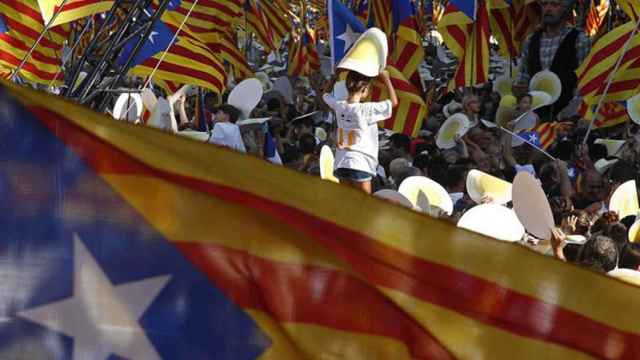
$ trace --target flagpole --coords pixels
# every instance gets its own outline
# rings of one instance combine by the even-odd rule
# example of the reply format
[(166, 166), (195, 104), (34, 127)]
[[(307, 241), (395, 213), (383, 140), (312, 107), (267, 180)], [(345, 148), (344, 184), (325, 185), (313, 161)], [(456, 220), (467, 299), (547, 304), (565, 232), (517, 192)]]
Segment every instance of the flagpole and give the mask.
[(59, 15), (62, 11), (64, 7), (68, 0), (63, 0), (58, 9), (54, 13), (50, 20), (48, 21), (43, 30), (39, 35), (39, 36), (16, 68), (10, 78), (10, 81), (15, 81), (15, 78), (31, 56), (33, 52), (39, 43), (43, 38)]
[(555, 158), (547, 152), (533, 143), (520, 136), (509, 130), (501, 126), (499, 126), (500, 129), (505, 132), (524, 141), (524, 142), (528, 144), (549, 158), (554, 161), (557, 159)]
[(635, 25), (631, 35), (625, 43), (621, 53), (612, 72), (609, 75), (603, 92), (600, 97), (592, 118), (590, 121), (588, 129), (585, 136), (583, 140), (583, 144), (586, 144), (594, 124), (595, 120), (599, 113), (600, 109), (604, 102), (604, 100), (614, 78), (616, 73), (619, 68), (626, 53), (630, 45), (640, 26), (640, 17)]
[[(138, 91), (142, 91), (145, 89), (149, 88), (152, 79), (154, 75), (157, 71), (159, 67), (164, 60), (168, 51), (173, 45), (186, 22), (189, 18), (193, 10), (197, 4), (199, 0), (195, 0), (194, 2), (185, 16), (182, 22), (176, 31), (173, 37), (163, 52), (160, 58), (157, 62), (152, 72), (148, 75), (144, 85)], [(127, 111), (127, 113), (133, 108), (133, 103)]]
[[(88, 30), (90, 28), (94, 21), (92, 17), (89, 17), (89, 20), (80, 33), (76, 41), (72, 47), (69, 52), (70, 52), (69, 59), (73, 58), (73, 54), (76, 49), (80, 43), (84, 35)], [(52, 91), (51, 90), (56, 79), (62, 68), (62, 66), (66, 65), (66, 61), (63, 60), (61, 66), (57, 71), (53, 78), (50, 82), (47, 87), (48, 91)]]
[(197, 4), (199, 0), (195, 0), (186, 15), (182, 22), (176, 31), (173, 37), (157, 62), (153, 70), (149, 75), (145, 84), (141, 90), (146, 89), (150, 84), (151, 80), (161, 64), (164, 60), (169, 50), (173, 45), (177, 39), (178, 36), (186, 22), (189, 18), (192, 12)]

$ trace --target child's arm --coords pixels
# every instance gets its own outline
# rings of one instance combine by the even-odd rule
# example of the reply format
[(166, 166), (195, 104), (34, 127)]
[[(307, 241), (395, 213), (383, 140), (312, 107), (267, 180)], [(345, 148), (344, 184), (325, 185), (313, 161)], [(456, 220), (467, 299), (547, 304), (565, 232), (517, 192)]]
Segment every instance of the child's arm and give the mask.
[(380, 74), (381, 79), (385, 85), (389, 94), (392, 105), (394, 108), (398, 106), (398, 99), (395, 90), (391, 81), (389, 73), (387, 70), (383, 70)]

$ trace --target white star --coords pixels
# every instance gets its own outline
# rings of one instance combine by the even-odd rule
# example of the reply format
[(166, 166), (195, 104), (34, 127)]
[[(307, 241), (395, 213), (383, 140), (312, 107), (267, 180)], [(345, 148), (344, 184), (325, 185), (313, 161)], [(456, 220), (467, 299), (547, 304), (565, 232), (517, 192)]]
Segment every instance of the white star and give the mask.
[(538, 141), (538, 139), (536, 135), (535, 134), (531, 134), (530, 136), (529, 134), (529, 142), (530, 142), (534, 144)]
[(114, 286), (104, 273), (78, 236), (74, 234), (74, 288), (72, 297), (18, 313), (19, 316), (64, 334), (73, 338), (73, 359), (105, 359), (112, 354), (129, 359), (159, 359), (160, 357), (140, 326), (138, 320), (163, 288), (168, 283), (170, 276), (161, 276)]
[(347, 23), (345, 32), (338, 36), (336, 37), (341, 40), (345, 43), (344, 48), (345, 53), (358, 38), (359, 38), (360, 34), (353, 31), (353, 29)]
[(155, 36), (159, 34), (160, 33), (156, 31), (152, 31), (149, 36), (149, 41), (153, 44), (155, 44), (154, 37)]
[(574, 177), (575, 175), (575, 169), (573, 168), (569, 168), (568, 172), (568, 176), (570, 177)]

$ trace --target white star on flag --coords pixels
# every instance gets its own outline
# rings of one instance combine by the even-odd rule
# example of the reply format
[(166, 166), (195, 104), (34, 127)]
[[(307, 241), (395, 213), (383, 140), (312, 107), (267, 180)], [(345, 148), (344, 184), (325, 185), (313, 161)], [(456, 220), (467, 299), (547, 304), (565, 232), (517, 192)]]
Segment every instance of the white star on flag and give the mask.
[(149, 36), (149, 41), (153, 44), (155, 44), (154, 37), (155, 36), (159, 34), (160, 33), (156, 31), (152, 31)]
[(530, 142), (534, 144), (538, 141), (537, 136), (535, 134), (531, 134), (530, 136), (529, 134), (529, 142)]
[(346, 24), (346, 28), (345, 32), (338, 36), (336, 37), (341, 40), (345, 43), (344, 48), (345, 53), (351, 46), (351, 45), (357, 41), (361, 34), (353, 31), (353, 29), (348, 25), (350, 24)]
[(18, 313), (19, 316), (73, 338), (73, 359), (107, 359), (111, 354), (130, 359), (161, 359), (159, 355), (137, 322), (168, 282), (170, 276), (159, 276), (114, 286), (89, 252), (78, 236), (74, 234), (74, 271), (73, 296), (65, 299)]

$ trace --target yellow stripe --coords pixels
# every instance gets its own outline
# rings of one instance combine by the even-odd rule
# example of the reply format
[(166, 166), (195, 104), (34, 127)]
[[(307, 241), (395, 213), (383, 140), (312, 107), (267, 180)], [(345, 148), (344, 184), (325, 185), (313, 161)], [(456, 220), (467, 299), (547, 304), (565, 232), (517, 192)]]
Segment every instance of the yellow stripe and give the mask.
[[(305, 236), (287, 226), (274, 222), (273, 218), (242, 206), (212, 198), (163, 180), (140, 176), (115, 175), (111, 174), (101, 176), (142, 215), (146, 221), (171, 241), (178, 242), (186, 241), (195, 243), (214, 244), (249, 253), (249, 254), (276, 261), (300, 265), (307, 264), (343, 270), (348, 269), (334, 264), (341, 264), (334, 255), (316, 242), (306, 240)], [(247, 226), (247, 218), (252, 219), (251, 226)], [(173, 208), (182, 204), (186, 205), (182, 208)]]
[(57, 17), (52, 26), (58, 25), (71, 22), (91, 15), (109, 11), (112, 8), (114, 1), (101, 1), (101, 2), (76, 9), (70, 10), (66, 10)]
[(261, 360), (297, 360), (302, 358), (301, 352), (297, 349), (296, 345), (281, 328), (279, 323), (275, 321), (268, 315), (260, 311), (249, 309), (243, 309), (256, 322), (260, 329), (268, 335), (272, 343), (260, 357)]
[[(385, 294), (409, 314), (416, 319), (448, 349), (459, 359), (573, 359), (591, 359), (588, 355), (573, 350), (563, 346), (522, 337), (476, 321), (453, 311), (449, 310), (424, 302), (400, 292), (384, 288), (380, 288)], [(540, 326), (545, 326), (542, 318)]]
[[(640, 333), (640, 309), (631, 305), (630, 301), (640, 295), (640, 289), (536, 253), (519, 245), (497, 241), (454, 227), (448, 223), (394, 206), (346, 187), (330, 184), (318, 178), (312, 178), (288, 169), (275, 166), (261, 160), (230, 151), (220, 150), (178, 137), (120, 123), (52, 96), (41, 94), (35, 96), (32, 91), (5, 83), (21, 102), (46, 107), (63, 115), (74, 114), (73, 122), (134, 157), (156, 168), (233, 187), (292, 207), (366, 235), (407, 253), (472, 274), (516, 291), (565, 308), (623, 330)], [(591, 302), (590, 294), (608, 294)], [(341, 199), (337, 203), (328, 199)]]
[[(17, 11), (12, 7), (4, 2), (0, 2), (0, 13), (31, 29), (35, 32), (39, 33), (45, 28), (41, 18), (37, 20), (29, 16), (27, 16)], [(35, 38), (25, 36), (18, 32), (10, 29), (10, 34), (15, 37), (30, 45), (35, 42)], [(62, 44), (66, 39), (58, 34), (50, 31), (47, 34), (48, 39), (58, 44)], [(41, 13), (34, 0), (28, 0), (26, 1), (22, 1), (23, 5), (27, 6), (39, 14)], [(39, 50), (51, 57), (54, 53), (52, 49), (38, 45)]]

